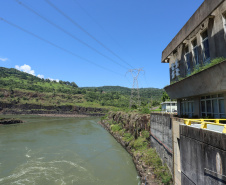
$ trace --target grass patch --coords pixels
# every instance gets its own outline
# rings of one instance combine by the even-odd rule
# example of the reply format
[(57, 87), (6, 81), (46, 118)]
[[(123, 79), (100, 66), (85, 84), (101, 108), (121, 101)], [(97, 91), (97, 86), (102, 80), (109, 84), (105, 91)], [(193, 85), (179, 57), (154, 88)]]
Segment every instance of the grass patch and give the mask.
[(150, 137), (150, 133), (147, 131), (142, 131), (141, 134), (143, 138), (148, 139)]
[(140, 138), (136, 139), (132, 145), (132, 147), (136, 150), (142, 150), (147, 149), (148, 144), (146, 139), (142, 137), (138, 137)]
[(126, 130), (125, 129), (121, 129), (119, 132), (119, 135), (122, 136), (123, 136)]
[(115, 125), (111, 125), (111, 129), (113, 132), (117, 132), (121, 130), (122, 129), (121, 125), (117, 124), (113, 124)]
[(211, 67), (220, 63), (226, 60), (226, 58), (222, 57), (218, 57), (220, 58), (216, 58), (210, 61), (211, 62), (204, 65), (199, 65), (195, 66), (192, 72), (190, 73), (192, 74), (190, 74), (183, 78), (184, 77), (178, 77), (178, 80), (177, 81), (173, 81), (169, 84), (171, 85), (184, 79), (200, 72)]
[(152, 110), (154, 112), (158, 112), (162, 111), (159, 107), (158, 109)]
[(134, 140), (134, 136), (132, 134), (128, 133), (124, 133), (123, 138), (123, 140), (127, 142), (132, 142), (130, 141)]
[(101, 121), (106, 120), (108, 116), (106, 113), (105, 115), (101, 117)]
[(169, 171), (167, 166), (162, 164), (162, 162), (157, 153), (155, 150), (155, 149), (150, 148), (143, 152), (142, 161), (144, 161), (146, 165), (152, 166), (154, 169), (154, 173), (157, 177), (157, 178), (161, 179), (162, 183), (165, 183), (163, 184), (167, 185), (171, 184), (172, 180), (172, 177)]

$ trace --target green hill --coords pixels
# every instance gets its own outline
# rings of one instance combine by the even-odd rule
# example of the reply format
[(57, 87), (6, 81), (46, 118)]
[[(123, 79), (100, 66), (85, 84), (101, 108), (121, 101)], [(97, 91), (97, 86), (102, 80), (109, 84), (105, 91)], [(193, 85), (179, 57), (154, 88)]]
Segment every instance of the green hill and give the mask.
[[(77, 86), (75, 82), (63, 81), (55, 82), (57, 81), (51, 81), (48, 79), (42, 79), (27, 73), (11, 68), (6, 68), (0, 67), (0, 102), (11, 103), (23, 104), (27, 104), (31, 103), (33, 104), (52, 105), (56, 106), (65, 105), (71, 105), (89, 107), (109, 107), (128, 108), (131, 91), (131, 89), (129, 88), (117, 86), (90, 87), (80, 88)], [(155, 105), (159, 104), (161, 100), (162, 94), (164, 91), (163, 89), (151, 88), (143, 88), (139, 90), (143, 107), (152, 101), (152, 104)]]
[[(152, 88), (140, 88), (139, 90), (141, 98), (145, 99), (149, 99), (147, 98), (154, 100), (161, 101), (161, 98), (164, 91), (164, 89)], [(126, 95), (130, 96), (131, 94), (131, 89), (126, 87), (116, 86), (104, 86), (100, 87), (84, 87), (81, 89), (87, 89), (99, 91), (106, 92), (118, 92), (122, 95)]]
[(71, 82), (59, 81), (59, 83), (55, 81), (51, 81), (48, 79), (42, 79), (27, 73), (19, 71), (19, 70), (11, 68), (10, 69), (6, 68), (0, 67), (0, 88), (22, 89), (26, 90), (30, 90), (40, 92), (45, 92), (66, 93), (74, 93), (72, 94), (81, 93), (79, 94), (83, 93), (79, 91), (81, 91), (75, 83), (76, 82)]

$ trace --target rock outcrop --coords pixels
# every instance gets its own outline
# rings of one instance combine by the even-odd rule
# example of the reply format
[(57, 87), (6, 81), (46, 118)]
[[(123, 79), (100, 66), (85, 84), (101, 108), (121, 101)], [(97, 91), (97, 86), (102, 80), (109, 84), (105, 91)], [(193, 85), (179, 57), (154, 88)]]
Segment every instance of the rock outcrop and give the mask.
[(1, 119), (0, 120), (0, 124), (2, 124), (6, 125), (10, 124), (23, 123), (23, 121), (21, 120), (15, 119), (11, 119), (3, 118)]
[(77, 114), (93, 116), (102, 116), (108, 111), (105, 109), (99, 108), (85, 107), (73, 106), (69, 105), (61, 106), (46, 106), (35, 104), (22, 104), (4, 103), (0, 102), (0, 113), (3, 114)]

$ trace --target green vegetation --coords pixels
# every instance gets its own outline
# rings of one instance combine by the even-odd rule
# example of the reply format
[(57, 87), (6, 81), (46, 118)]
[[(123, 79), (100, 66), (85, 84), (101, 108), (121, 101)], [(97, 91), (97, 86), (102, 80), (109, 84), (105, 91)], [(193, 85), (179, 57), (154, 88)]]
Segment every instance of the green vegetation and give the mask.
[(192, 73), (187, 76), (191, 76), (199, 72), (211, 67), (212, 66), (213, 66), (222, 62), (226, 60), (226, 58), (222, 57), (218, 58), (216, 58), (212, 60), (211, 61), (211, 62), (205, 65), (199, 66), (197, 66), (194, 68)]
[(161, 110), (163, 109), (159, 108), (151, 111), (156, 112), (158, 112), (163, 111)]
[(108, 124), (110, 124), (111, 131), (122, 136), (122, 140), (129, 143), (129, 145), (135, 157), (137, 155), (141, 156), (140, 160), (144, 162), (146, 166), (147, 165), (152, 167), (154, 175), (159, 179), (160, 179), (163, 184), (168, 185), (172, 184), (172, 177), (166, 164), (162, 164), (162, 162), (155, 149), (149, 147), (149, 141), (150, 136), (149, 132), (145, 130), (141, 131), (141, 136), (136, 139), (135, 138), (131, 133), (127, 132), (126, 131), (122, 126), (122, 124), (118, 124), (114, 121), (110, 120), (109, 121), (105, 115), (105, 118), (101, 118), (106, 120)]
[(143, 152), (143, 155), (141, 159), (142, 160), (144, 161), (146, 165), (152, 166), (154, 170), (154, 174), (158, 177), (156, 178), (160, 178), (165, 185), (169, 185), (170, 184), (172, 180), (172, 176), (171, 176), (167, 166), (166, 165), (162, 165), (161, 159), (159, 158), (157, 153), (156, 152), (153, 148), (150, 148)]
[(130, 141), (134, 140), (134, 136), (132, 134), (128, 133), (124, 133), (123, 138), (123, 140), (127, 142), (132, 142)]
[(218, 64), (226, 60), (226, 58), (222, 57), (218, 57), (220, 58), (216, 58), (210, 61), (211, 62), (204, 65), (200, 65), (194, 66), (196, 67), (192, 70), (191, 74), (190, 74), (183, 78), (184, 77), (179, 77), (177, 81), (173, 81), (172, 80), (171, 85), (186, 78), (198, 73), (213, 66)]
[[(152, 99), (153, 106), (156, 106), (156, 104), (158, 105), (161, 100), (162, 93), (165, 91), (163, 89), (153, 88), (140, 88), (140, 91), (141, 101), (145, 103), (144, 101), (146, 100), (146, 103), (152, 101), (149, 99), (153, 98)], [(104, 86), (102, 87), (83, 87), (82, 89), (90, 90), (99, 91), (106, 93), (111, 92), (117, 92), (122, 95), (126, 96), (130, 96), (131, 94), (131, 89), (129, 88), (117, 86)]]
[(140, 150), (141, 151), (147, 149), (148, 144), (146, 138), (141, 137), (137, 137), (139, 138), (135, 140), (134, 141), (130, 146), (135, 150), (133, 151), (137, 151)]
[(143, 114), (150, 114), (150, 109), (147, 107), (142, 107), (141, 111), (139, 111)]
[(120, 131), (122, 129), (121, 125), (117, 124), (113, 125), (111, 125), (111, 130), (114, 132)]
[(170, 100), (170, 98), (166, 92), (164, 91), (162, 95), (162, 102), (164, 102), (168, 100)]
[(141, 134), (143, 138), (148, 139), (150, 137), (150, 133), (147, 131), (142, 131)]
[[(18, 70), (11, 68), (11, 69), (0, 67), (0, 102), (10, 103), (17, 104), (35, 104), (47, 106), (55, 106), (72, 105), (77, 106), (88, 107), (105, 108), (117, 111), (120, 110), (129, 111), (129, 104), (131, 89), (123, 87), (116, 86), (116, 87), (111, 86), (107, 86), (94, 88), (79, 88), (75, 82), (61, 81), (58, 82), (47, 79), (42, 79), (27, 73), (22, 72)], [(150, 88), (140, 89), (141, 101), (141, 108), (134, 108), (141, 113), (150, 113), (149, 107), (154, 106), (159, 104), (161, 100), (161, 95), (164, 91), (163, 89)], [(150, 101), (152, 96), (152, 102)]]

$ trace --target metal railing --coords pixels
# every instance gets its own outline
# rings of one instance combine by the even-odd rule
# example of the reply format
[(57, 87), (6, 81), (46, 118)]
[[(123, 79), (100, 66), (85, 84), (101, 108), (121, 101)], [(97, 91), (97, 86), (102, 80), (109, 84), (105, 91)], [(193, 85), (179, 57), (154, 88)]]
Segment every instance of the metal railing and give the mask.
[(219, 122), (222, 121), (226, 121), (226, 119), (184, 119), (184, 124), (188, 125), (189, 127), (193, 122), (193, 124), (196, 123), (201, 124), (201, 127), (199, 128), (206, 129), (207, 129), (207, 126), (208, 124), (213, 125), (222, 126), (224, 127), (222, 133), (226, 133), (226, 124), (223, 124)]

